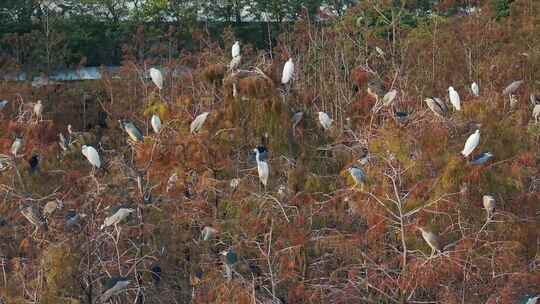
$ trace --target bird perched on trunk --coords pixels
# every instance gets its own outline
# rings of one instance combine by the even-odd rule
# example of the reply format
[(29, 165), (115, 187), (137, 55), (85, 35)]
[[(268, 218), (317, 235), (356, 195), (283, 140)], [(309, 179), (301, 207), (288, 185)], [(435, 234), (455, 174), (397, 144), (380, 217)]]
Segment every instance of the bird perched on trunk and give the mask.
[(45, 220), (43, 217), (39, 208), (31, 206), (29, 206), (21, 210), (21, 213), (35, 228), (32, 234), (32, 236), (36, 236), (35, 235), (38, 231), (40, 227), (44, 227), (45, 230), (47, 230), (47, 225)]
[(199, 132), (202, 128), (202, 127), (206, 120), (209, 114), (209, 112), (204, 112), (196, 117), (193, 121), (190, 126), (190, 132), (193, 134)]
[(156, 86), (157, 86), (159, 90), (162, 90), (163, 86), (163, 77), (161, 71), (155, 68), (151, 68), (149, 72), (150, 72), (150, 75), (151, 79)]
[(474, 134), (470, 135), (466, 141), (463, 149), (461, 153), (464, 157), (468, 157), (474, 150), (478, 145), (480, 140), (480, 131), (476, 130)]
[(287, 62), (285, 63), (282, 74), (281, 82), (283, 85), (287, 84), (293, 79), (295, 66), (294, 65), (292, 58), (289, 58)]
[(473, 96), (478, 97), (480, 93), (478, 84), (475, 82), (474, 81), (471, 85), (471, 89)]
[(448, 88), (449, 94), (449, 98), (451, 103), (455, 109), (455, 110), (459, 111), (461, 110), (461, 106), (460, 97), (457, 91), (451, 86)]
[(417, 226), (417, 229), (421, 232), (422, 236), (425, 241), (430, 247), (432, 251), (431, 252), (431, 256), (433, 256), (435, 252), (441, 252), (440, 241), (438, 236), (434, 233), (423, 227)]
[(120, 120), (119, 122), (121, 126), (125, 131), (133, 142), (142, 142), (144, 139), (142, 132), (135, 126), (132, 122), (124, 120)]
[(425, 101), (431, 111), (438, 116), (442, 118), (443, 117), (447, 114), (448, 110), (448, 109), (445, 103), (439, 98), (433, 97), (435, 98), (426, 98)]
[(257, 165), (257, 167), (259, 178), (262, 184), (263, 184), (265, 188), (265, 190), (267, 185), (269, 174), (269, 168), (268, 163), (264, 160), (261, 159), (261, 154), (258, 148), (257, 148), (255, 149), (254, 149)]
[(484, 195), (483, 198), (483, 206), (487, 213), (487, 218), (488, 220), (492, 217), (495, 206), (495, 200), (493, 196), (489, 195)]
[(161, 129), (161, 119), (155, 113), (151, 118), (151, 125), (153, 129), (153, 130), (156, 134), (160, 134), (159, 133)]
[(121, 207), (116, 210), (113, 209), (113, 214), (106, 218), (100, 228), (102, 230), (107, 227), (111, 226), (115, 226), (115, 229), (119, 223), (128, 217), (131, 213), (135, 212), (135, 210), (131, 208), (127, 208)]
[(34, 104), (33, 111), (37, 121), (41, 121), (42, 120), (42, 116), (43, 108), (42, 101), (40, 100), (39, 99), (35, 105)]
[(130, 281), (125, 277), (118, 276), (108, 279), (104, 285), (104, 290), (105, 290), (100, 297), (100, 303), (104, 303), (110, 299), (111, 297), (119, 294), (126, 290), (128, 285), (130, 284)]
[(21, 137), (16, 137), (14, 141), (11, 146), (10, 151), (12, 155), (16, 157), (18, 153), (21, 149), (23, 144), (23, 141)]
[(330, 129), (333, 122), (333, 121), (326, 112), (318, 112), (318, 115), (319, 121), (321, 125), (325, 130), (329, 130)]

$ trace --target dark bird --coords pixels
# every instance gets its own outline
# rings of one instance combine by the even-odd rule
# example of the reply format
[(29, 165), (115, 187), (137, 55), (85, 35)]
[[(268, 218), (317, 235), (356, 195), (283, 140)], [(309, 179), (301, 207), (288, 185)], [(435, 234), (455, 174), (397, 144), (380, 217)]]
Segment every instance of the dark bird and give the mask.
[(485, 163), (491, 159), (493, 158), (493, 154), (490, 152), (484, 152), (480, 154), (476, 156), (475, 156), (471, 162), (471, 164), (476, 165), (480, 165)]
[(156, 285), (160, 283), (161, 279), (162, 270), (160, 266), (156, 264), (150, 269), (151, 271), (151, 275), (153, 280)]
[(32, 174), (36, 172), (39, 168), (39, 155), (35, 154), (30, 158), (30, 159), (28, 162), (30, 167), (29, 168), (29, 173)]
[(98, 114), (98, 124), (100, 127), (105, 129), (108, 128), (107, 121), (108, 114), (107, 113), (103, 111), (99, 111)]
[(109, 279), (105, 282), (104, 286), (104, 290), (105, 290), (102, 294), (99, 300), (103, 303), (109, 300), (112, 296), (120, 294), (121, 292), (125, 290), (130, 283), (130, 281), (125, 277), (116, 276)]
[[(264, 146), (260, 145), (256, 147), (256, 150), (258, 150), (259, 156), (259, 160), (262, 161), (266, 161), (268, 160), (268, 156), (269, 150)], [(248, 160), (249, 163), (254, 164), (256, 163), (256, 154), (257, 154), (254, 149), (249, 155)]]

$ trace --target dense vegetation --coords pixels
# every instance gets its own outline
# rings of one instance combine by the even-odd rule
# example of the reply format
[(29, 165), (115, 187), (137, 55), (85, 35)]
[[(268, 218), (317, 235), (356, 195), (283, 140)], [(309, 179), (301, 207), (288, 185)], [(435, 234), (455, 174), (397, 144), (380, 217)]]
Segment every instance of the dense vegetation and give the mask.
[[(516, 0), (501, 9), (499, 0), (479, 3), (481, 10), (466, 16), (431, 15), (416, 19), (413, 25), (404, 19), (410, 8), (380, 1), (362, 2), (331, 23), (323, 25), (300, 19), (276, 39), (271, 52), (255, 48), (227, 27), (218, 42), (204, 30), (192, 35), (190, 43), (198, 46), (196, 51), (170, 55), (165, 46), (180, 44), (178, 37), (165, 35), (154, 41), (151, 26), (141, 25), (128, 37), (131, 42), (122, 49), (121, 80), (106, 74), (100, 81), (62, 83), (37, 88), (22, 82), (0, 81), (0, 98), (10, 101), (2, 111), (0, 131), (1, 194), (0, 213), (0, 303), (98, 303), (109, 277), (122, 276), (131, 280), (127, 290), (109, 299), (113, 303), (390, 303), (521, 303), (526, 295), (540, 294), (540, 124), (534, 122), (529, 94), (540, 94), (540, 1)], [(435, 95), (447, 100), (449, 85), (461, 94), (462, 109), (439, 118), (427, 108), (424, 99)], [(261, 185), (249, 153), (260, 143), (269, 147), (270, 178), (267, 188)], [(459, 155), (467, 138), (479, 127), (481, 141), (473, 156), (488, 150), (495, 158), (478, 166)], [(192, 68), (181, 75), (166, 75), (162, 91), (142, 75), (153, 64), (171, 68), (184, 65)], [(99, 228), (114, 208), (122, 205), (137, 211), (116, 227)], [(132, 143), (117, 122), (121, 119), (131, 119), (145, 134), (144, 142)], [(366, 91), (379, 81), (386, 92), (396, 88), (398, 94), (392, 105), (382, 106), (379, 99)], [(83, 144), (97, 148), (104, 167), (95, 171), (80, 151)], [(416, 227), (423, 227), (439, 236), (442, 250), (433, 254)], [(243, 42), (240, 70), (229, 71), (230, 48), (236, 40)], [(283, 65), (290, 56), (297, 65), (293, 83), (284, 87), (280, 82)], [(223, 251), (233, 249), (238, 255), (231, 280), (225, 277)], [(355, 185), (347, 171), (351, 165), (362, 166), (368, 178), (363, 185)], [(58, 146), (58, 133), (67, 134), (67, 124), (74, 126), (73, 142), (65, 152)], [(211, 112), (200, 132), (192, 134), (189, 125), (198, 113)], [(23, 214), (31, 206), (46, 218), (46, 224), (34, 226)], [(500, 92), (514, 80), (523, 80), (512, 101)], [(481, 199), (488, 194), (496, 199), (495, 212), (488, 218)], [(334, 120), (331, 130), (321, 129), (317, 114), (323, 110)], [(165, 125), (159, 134), (152, 133), (148, 120), (157, 113)], [(16, 158), (9, 152), (15, 136), (23, 137), (24, 145)], [(32, 105), (40, 98), (44, 103), (43, 121), (32, 115)], [(292, 116), (302, 110), (304, 119), (293, 130)], [(39, 168), (31, 171), (29, 161), (33, 155), (40, 155)], [(469, 90), (471, 82), (478, 82), (481, 96), (475, 97)], [(217, 231), (214, 237), (202, 238), (201, 233), (208, 226)], [(77, 224), (69, 224), (65, 216), (82, 215)], [(3, 68), (11, 68), (16, 57), (6, 56)], [(152, 270), (160, 265), (160, 281)], [(63, 204), (55, 209), (48, 208), (57, 200)], [(367, 163), (359, 164), (367, 149)]]

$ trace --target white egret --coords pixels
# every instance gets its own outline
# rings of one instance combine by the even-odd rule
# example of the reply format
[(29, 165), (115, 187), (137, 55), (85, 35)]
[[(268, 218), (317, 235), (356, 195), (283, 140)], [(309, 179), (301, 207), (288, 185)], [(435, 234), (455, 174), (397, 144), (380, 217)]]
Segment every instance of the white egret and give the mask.
[(290, 82), (292, 80), (294, 73), (295, 66), (294, 65), (292, 58), (288, 58), (290, 59), (285, 63), (282, 74), (281, 82), (282, 84), (286, 84)]
[(477, 97), (478, 97), (480, 93), (478, 84), (475, 82), (474, 81), (471, 85), (471, 90), (474, 96)]
[(384, 95), (383, 100), (383, 104), (384, 106), (388, 106), (392, 104), (393, 102), (393, 101), (397, 95), (397, 91), (395, 88)]
[(257, 148), (254, 150), (256, 157), (257, 167), (259, 178), (261, 182), (265, 187), (266, 188), (268, 180), (269, 174), (269, 168), (268, 163), (264, 160), (261, 159), (261, 154)]
[(42, 101), (40, 100), (39, 99), (35, 105), (34, 104), (33, 110), (35, 117), (36, 115), (36, 120), (40, 121), (42, 120), (42, 116), (43, 108)]
[(163, 77), (161, 71), (155, 68), (151, 68), (149, 72), (150, 72), (150, 75), (151, 79), (153, 82), (158, 88), (160, 91), (163, 87)]
[(318, 115), (319, 121), (322, 127), (326, 130), (330, 129), (333, 122), (333, 121), (326, 112), (318, 112)]
[(83, 145), (81, 151), (84, 156), (85, 156), (92, 166), (99, 169), (101, 166), (101, 162), (100, 157), (97, 151), (94, 147), (85, 145)]
[(239, 41), (236, 41), (233, 45), (231, 49), (232, 58), (234, 58), (240, 56), (240, 45)]
[(190, 131), (192, 134), (200, 131), (206, 119), (209, 114), (209, 112), (204, 112), (196, 117), (193, 121), (190, 126)]
[(461, 109), (461, 107), (460, 98), (458, 92), (451, 86), (448, 88), (450, 101), (454, 108), (458, 111), (462, 110)]
[(495, 208), (495, 200), (493, 196), (489, 195), (484, 195), (483, 198), (483, 206), (487, 213), (487, 218), (490, 219), (492, 215)]
[[(232, 71), (237, 69), (240, 65), (242, 56), (240, 55), (237, 56), (232, 58), (229, 64), (229, 70)], [(235, 85), (235, 83), (232, 84)]]
[(106, 282), (104, 287), (105, 291), (103, 293), (100, 297), (100, 303), (104, 303), (108, 301), (111, 297), (119, 294), (126, 290), (128, 285), (130, 284), (130, 281), (125, 277), (112, 277)]
[(446, 106), (442, 100), (438, 98), (426, 98), (425, 101), (431, 111), (435, 114), (440, 117), (444, 117), (446, 114), (448, 110)]
[(519, 80), (513, 82), (505, 88), (502, 92), (503, 95), (509, 95), (515, 93), (524, 82), (523, 80)]
[(102, 224), (100, 228), (101, 230), (107, 227), (111, 226), (115, 226), (128, 217), (131, 213), (135, 212), (135, 210), (131, 208), (128, 208), (120, 207), (115, 213), (105, 219), (103, 224)]
[(18, 153), (22, 147), (23, 143), (23, 141), (21, 137), (16, 137), (13, 143), (12, 143), (10, 151), (12, 155), (17, 156)]
[(435, 252), (440, 252), (441, 250), (439, 237), (434, 233), (425, 228), (417, 226), (417, 229), (421, 231), (422, 236), (425, 241), (430, 247), (432, 250), (431, 255), (432, 257)]
[(153, 130), (156, 134), (160, 134), (159, 133), (161, 129), (161, 125), (162, 126), (160, 118), (155, 113), (151, 118), (151, 125), (153, 129)]
[(540, 120), (540, 104), (536, 104), (532, 112), (532, 115), (535, 120), (535, 123), (538, 123)]
[(473, 134), (469, 136), (465, 143), (464, 147), (461, 153), (464, 157), (468, 157), (474, 150), (478, 145), (480, 140), (480, 130), (476, 130)]

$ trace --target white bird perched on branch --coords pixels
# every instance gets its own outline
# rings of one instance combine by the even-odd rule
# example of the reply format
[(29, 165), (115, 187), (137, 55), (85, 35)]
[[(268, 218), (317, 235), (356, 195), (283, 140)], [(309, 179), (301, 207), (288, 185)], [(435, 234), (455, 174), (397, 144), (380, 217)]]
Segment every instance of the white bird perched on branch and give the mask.
[(478, 84), (475, 82), (474, 81), (471, 85), (471, 89), (472, 93), (475, 97), (478, 97), (480, 93)]
[(435, 114), (440, 117), (444, 117), (447, 113), (448, 109), (446, 105), (440, 98), (426, 98), (425, 101), (431, 111)]
[(451, 103), (456, 110), (459, 111), (461, 110), (461, 106), (460, 99), (458, 92), (451, 86), (448, 88), (449, 94), (449, 98)]
[(149, 72), (150, 72), (150, 75), (151, 79), (153, 82), (158, 88), (160, 91), (163, 87), (163, 77), (161, 71), (155, 68), (151, 68)]
[(322, 127), (326, 130), (330, 129), (333, 122), (333, 121), (326, 112), (318, 112), (318, 115), (319, 121)]
[(538, 123), (540, 120), (540, 104), (538, 104), (533, 108), (532, 115), (535, 121), (535, 123)]
[(231, 52), (232, 58), (236, 58), (234, 57), (240, 56), (240, 50), (241, 52), (240, 45), (239, 41), (236, 41), (233, 45), (231, 49)]
[(489, 195), (484, 195), (483, 198), (483, 204), (484, 208), (486, 211), (488, 220), (490, 219), (492, 215), (495, 208), (495, 200), (493, 196)]
[(254, 149), (257, 165), (257, 167), (259, 178), (261, 182), (264, 186), (266, 188), (268, 180), (269, 174), (269, 167), (267, 162), (261, 159), (261, 154), (258, 148)]
[(119, 294), (126, 289), (130, 282), (127, 278), (123, 277), (112, 277), (106, 282), (104, 288), (106, 289), (100, 297), (100, 302), (103, 303), (107, 302), (111, 297)]
[(190, 126), (190, 131), (192, 134), (200, 131), (206, 119), (209, 114), (209, 112), (204, 112), (196, 117), (193, 121)]
[(13, 143), (12, 143), (10, 151), (12, 155), (17, 156), (18, 153), (22, 147), (23, 143), (23, 141), (21, 137), (16, 137)]
[(425, 228), (418, 226), (417, 225), (417, 229), (421, 231), (422, 236), (425, 241), (430, 247), (432, 250), (431, 255), (432, 257), (435, 252), (441, 252), (439, 237), (434, 233), (430, 231)]
[(101, 230), (107, 227), (111, 226), (115, 226), (125, 219), (126, 218), (132, 213), (136, 210), (130, 208), (126, 208), (120, 207), (116, 212), (110, 216), (106, 218), (100, 228)]
[(525, 81), (521, 80), (519, 80), (513, 82), (505, 88), (502, 92), (503, 95), (510, 95), (516, 92), (523, 83)]
[(286, 84), (290, 82), (292, 80), (294, 73), (294, 69), (295, 67), (292, 58), (289, 58), (287, 62), (285, 63), (282, 74), (281, 82), (282, 84)]
[(398, 90), (394, 89), (385, 94), (383, 98), (383, 104), (384, 106), (388, 106), (392, 104), (394, 100), (397, 95), (397, 91)]
[(40, 121), (42, 120), (42, 116), (43, 108), (42, 101), (40, 100), (39, 99), (35, 105), (34, 104), (33, 110), (35, 117), (36, 115), (36, 120)]
[(101, 166), (101, 162), (100, 157), (97, 151), (94, 147), (90, 146), (83, 145), (81, 149), (82, 154), (84, 155), (91, 164), (94, 167), (99, 169)]
[(465, 143), (464, 147), (461, 153), (464, 157), (468, 157), (474, 150), (478, 145), (480, 140), (480, 132), (481, 131), (477, 130), (473, 134), (469, 136)]
[(153, 130), (156, 134), (160, 134), (159, 133), (161, 129), (161, 125), (162, 126), (160, 118), (155, 113), (151, 118), (151, 125), (153, 129)]

